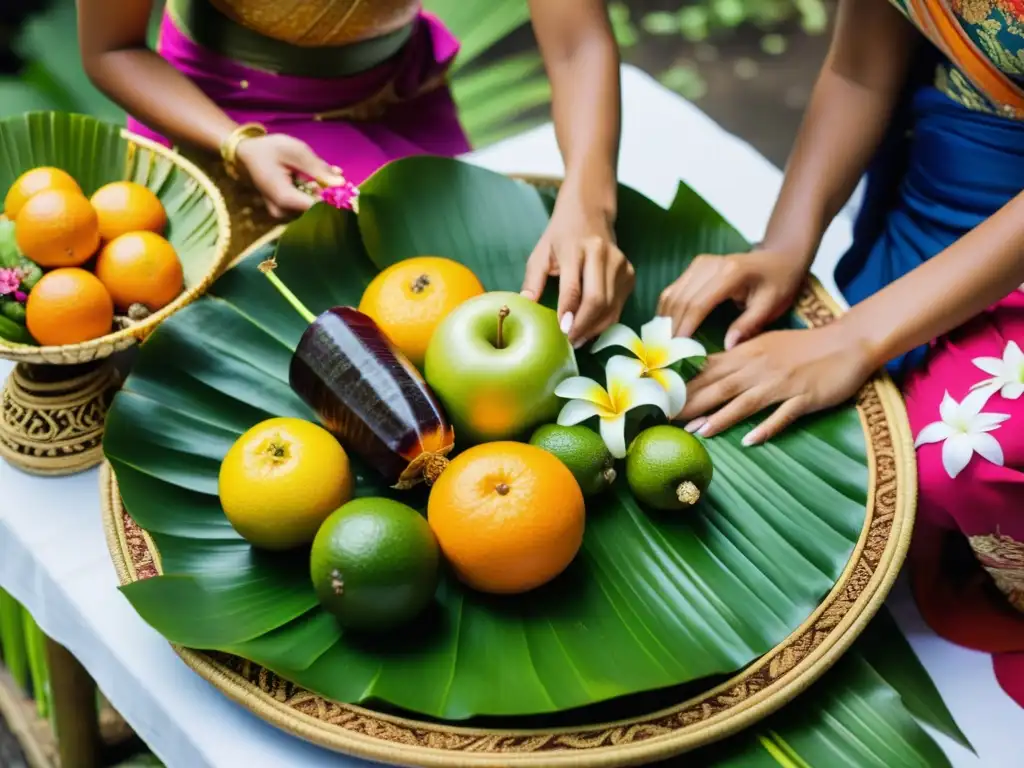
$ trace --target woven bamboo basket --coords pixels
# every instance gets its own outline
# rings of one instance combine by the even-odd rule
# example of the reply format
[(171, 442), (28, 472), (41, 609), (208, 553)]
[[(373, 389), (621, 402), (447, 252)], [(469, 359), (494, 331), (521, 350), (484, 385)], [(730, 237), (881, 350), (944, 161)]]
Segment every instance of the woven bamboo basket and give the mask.
[[(61, 346), (32, 346), (0, 340), (0, 357), (17, 363), (4, 386), (0, 411), (0, 456), (24, 471), (42, 475), (68, 475), (97, 465), (102, 459), (101, 442), (106, 411), (121, 376), (109, 358), (142, 342), (162, 321), (203, 294), (226, 267), (230, 259), (231, 223), (225, 199), (215, 184), (195, 163), (173, 150), (121, 128), (117, 150), (125, 178), (156, 187), (186, 177), (179, 187), (188, 195), (188, 207), (203, 206), (208, 215), (202, 238), (196, 238), (192, 254), (178, 252), (186, 266), (184, 291), (168, 305), (138, 322), (123, 322), (107, 335), (80, 343)], [(58, 129), (44, 130), (67, 116), (49, 113), (22, 116), (28, 122), (51, 146), (63, 138)], [(61, 154), (70, 150), (50, 146), (40, 153), (53, 165), (60, 165)], [(88, 118), (75, 116), (71, 119), (103, 125)], [(0, 124), (0, 143), (3, 139), (4, 125)], [(194, 240), (186, 236), (186, 246)]]

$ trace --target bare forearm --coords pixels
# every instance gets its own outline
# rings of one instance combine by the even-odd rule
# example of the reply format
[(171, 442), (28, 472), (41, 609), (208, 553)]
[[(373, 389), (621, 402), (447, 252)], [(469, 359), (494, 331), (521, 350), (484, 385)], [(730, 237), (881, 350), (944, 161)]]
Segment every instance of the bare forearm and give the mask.
[(194, 84), (155, 53), (144, 49), (110, 51), (96, 55), (87, 61), (87, 73), (96, 86), (138, 120), (174, 140), (216, 151), (225, 137), (236, 127), (236, 123), (229, 117)]
[(566, 168), (565, 188), (583, 201), (585, 206), (614, 219), (616, 211), (616, 175), (620, 130), (620, 91), (618, 51), (602, 3), (595, 0), (578, 0), (557, 10), (549, 0), (534, 0), (534, 22), (552, 88), (553, 115), (558, 142)]
[(1024, 283), (1024, 192), (987, 220), (946, 249), (886, 288), (854, 307), (842, 321), (861, 343), (867, 345), (873, 360), (880, 367), (888, 361), (944, 334), (977, 315)]
[(845, 0), (840, 10), (835, 39), (816, 84), (786, 170), (784, 183), (764, 237), (765, 246), (799, 256), (810, 264), (824, 230), (847, 201), (884, 136), (903, 83), (913, 46), (913, 28), (884, 0)]

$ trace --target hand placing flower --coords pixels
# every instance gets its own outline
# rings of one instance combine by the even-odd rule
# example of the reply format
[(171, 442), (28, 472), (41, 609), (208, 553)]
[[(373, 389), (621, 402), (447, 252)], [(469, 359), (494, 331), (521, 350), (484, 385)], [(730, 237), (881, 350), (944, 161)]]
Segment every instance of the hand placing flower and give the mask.
[(631, 328), (621, 324), (615, 324), (602, 333), (591, 348), (592, 353), (616, 346), (623, 347), (632, 352), (643, 365), (643, 375), (657, 381), (668, 395), (669, 406), (667, 416), (673, 418), (680, 413), (686, 402), (687, 393), (684, 379), (670, 366), (682, 360), (706, 356), (706, 350), (702, 344), (690, 338), (678, 337), (672, 338), (673, 322), (670, 317), (658, 316), (642, 326), (639, 337)]
[(610, 453), (616, 458), (624, 458), (626, 454), (625, 433), (626, 412), (644, 405), (654, 405), (668, 416), (669, 406), (667, 393), (657, 381), (643, 376), (644, 366), (640, 361), (623, 356), (615, 356), (606, 365), (606, 377), (607, 389), (591, 379), (579, 376), (567, 378), (555, 390), (556, 395), (569, 400), (562, 409), (557, 420), (558, 424), (564, 426), (576, 425), (596, 415), (600, 420), (600, 433)]
[(927, 425), (920, 432), (915, 441), (915, 448), (928, 444), (942, 442), (942, 461), (947, 474), (954, 479), (969, 463), (974, 453), (999, 466), (1004, 465), (1004, 456), (1000, 444), (990, 433), (1011, 417), (1006, 414), (980, 412), (993, 392), (984, 390), (973, 390), (959, 404), (946, 392), (939, 408), (941, 420)]
[(1010, 340), (1004, 349), (1002, 358), (988, 357), (982, 357), (976, 358), (972, 361), (974, 365), (986, 373), (990, 374), (991, 378), (982, 381), (972, 387), (973, 390), (984, 390), (991, 394), (999, 392), (1003, 398), (1010, 400), (1016, 400), (1024, 394), (1024, 354), (1016, 342)]

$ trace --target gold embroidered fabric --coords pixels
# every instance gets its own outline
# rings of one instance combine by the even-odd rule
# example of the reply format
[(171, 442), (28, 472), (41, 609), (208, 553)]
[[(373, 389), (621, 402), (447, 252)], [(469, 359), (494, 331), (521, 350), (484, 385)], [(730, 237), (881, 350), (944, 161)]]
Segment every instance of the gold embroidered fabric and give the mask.
[(393, 32), (413, 22), (420, 10), (421, 0), (208, 0), (222, 13), (237, 23), (261, 35), (297, 46), (312, 47), (346, 45)]
[[(1024, 84), (1024, 0), (944, 0), (949, 6), (964, 32), (976, 48), (998, 69), (1020, 84)], [(955, 65), (946, 62), (937, 67), (934, 86), (953, 100), (972, 110), (998, 114), (999, 112), (983, 94), (979, 92)], [(889, 0), (902, 13), (912, 19), (902, 0)]]
[(1024, 545), (1007, 536), (996, 534), (984, 536), (974, 536), (969, 538), (969, 542), (976, 556), (984, 568), (991, 576), (995, 584), (1007, 597), (1011, 605), (1019, 611), (1024, 612)]

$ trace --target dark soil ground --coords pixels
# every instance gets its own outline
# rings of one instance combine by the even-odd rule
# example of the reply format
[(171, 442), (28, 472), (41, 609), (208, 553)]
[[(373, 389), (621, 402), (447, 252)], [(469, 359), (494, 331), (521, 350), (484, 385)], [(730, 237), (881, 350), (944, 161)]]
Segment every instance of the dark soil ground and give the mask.
[[(778, 166), (784, 164), (828, 42), (828, 29), (835, 0), (744, 0), (707, 0), (696, 4), (679, 0), (633, 0), (612, 5), (624, 60), (643, 69), (694, 102), (723, 127), (746, 140)], [(18, 746), (0, 718), (0, 768), (27, 768)], [(531, 44), (528, 30), (508, 41), (508, 48), (521, 48)], [(673, 19), (687, 21), (673, 29)]]

